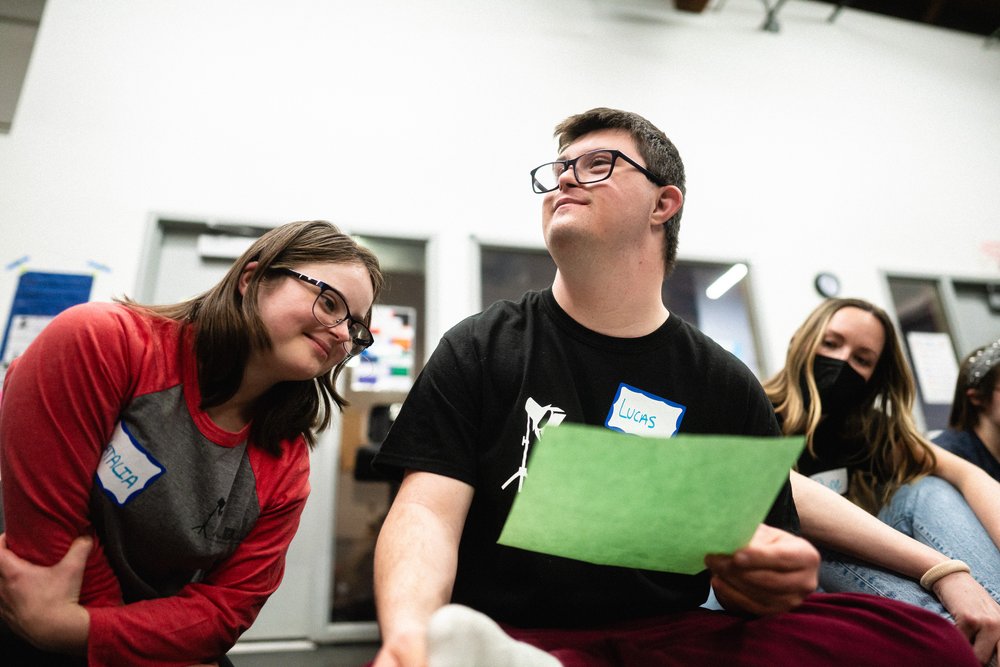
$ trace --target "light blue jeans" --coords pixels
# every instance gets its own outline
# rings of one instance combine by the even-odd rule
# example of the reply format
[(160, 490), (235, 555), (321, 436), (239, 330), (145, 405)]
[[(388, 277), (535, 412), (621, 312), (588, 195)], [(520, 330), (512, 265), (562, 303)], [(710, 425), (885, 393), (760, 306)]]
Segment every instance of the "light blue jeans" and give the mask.
[[(1000, 603), (1000, 552), (961, 494), (951, 484), (937, 477), (928, 476), (899, 489), (888, 504), (878, 514), (879, 519), (896, 529), (950, 557), (964, 561), (970, 566), (973, 577)], [(950, 616), (937, 599), (921, 587), (918, 582), (877, 567), (860, 562), (834, 552), (824, 551), (820, 574), (820, 588), (828, 592), (856, 592), (873, 594), (914, 604), (949, 618)]]

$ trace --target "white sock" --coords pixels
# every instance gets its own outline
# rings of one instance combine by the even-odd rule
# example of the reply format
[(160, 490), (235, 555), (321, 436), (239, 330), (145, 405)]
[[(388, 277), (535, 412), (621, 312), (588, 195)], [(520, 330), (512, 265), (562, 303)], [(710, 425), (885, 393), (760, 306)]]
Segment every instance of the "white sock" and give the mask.
[(452, 604), (441, 608), (434, 613), (428, 625), (428, 667), (560, 667), (561, 663), (553, 656), (533, 646), (516, 640), (508, 635), (486, 615), (464, 606)]

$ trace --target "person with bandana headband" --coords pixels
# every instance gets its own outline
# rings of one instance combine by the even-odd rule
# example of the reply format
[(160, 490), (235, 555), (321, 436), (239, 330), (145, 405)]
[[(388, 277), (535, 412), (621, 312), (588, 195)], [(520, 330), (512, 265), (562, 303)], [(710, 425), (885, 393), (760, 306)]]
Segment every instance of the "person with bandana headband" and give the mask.
[(934, 438), (933, 443), (981, 467), (995, 479), (1000, 481), (1000, 338), (990, 344), (977, 348), (964, 360), (958, 376), (949, 422), (949, 428)]
[(786, 435), (806, 435), (807, 444), (790, 478), (804, 536), (821, 550), (820, 588), (829, 592), (865, 592), (910, 602), (952, 619), (973, 645), (977, 656), (984, 664), (996, 660), (1000, 626), (1000, 485), (980, 468), (921, 437), (911, 415), (916, 390), (899, 339), (886, 312), (861, 299), (830, 299), (820, 304), (791, 337), (785, 367), (763, 385)]

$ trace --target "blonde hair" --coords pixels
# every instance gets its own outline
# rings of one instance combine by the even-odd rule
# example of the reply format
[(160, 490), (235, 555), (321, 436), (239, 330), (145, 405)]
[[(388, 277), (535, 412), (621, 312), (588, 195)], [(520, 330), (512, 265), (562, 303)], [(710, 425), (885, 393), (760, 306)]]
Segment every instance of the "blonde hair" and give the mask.
[(785, 435), (806, 435), (808, 453), (815, 455), (813, 437), (823, 416), (813, 368), (813, 363), (833, 315), (843, 308), (852, 307), (872, 314), (882, 325), (885, 335), (885, 344), (861, 401), (846, 416), (838, 435), (845, 438), (860, 438), (866, 443), (869, 456), (867, 469), (858, 467), (851, 474), (848, 498), (874, 515), (901, 486), (932, 472), (936, 462), (930, 443), (920, 434), (912, 418), (915, 390), (914, 381), (893, 324), (884, 310), (862, 299), (829, 299), (820, 304), (791, 337), (784, 368), (763, 384), (764, 388), (778, 415)]

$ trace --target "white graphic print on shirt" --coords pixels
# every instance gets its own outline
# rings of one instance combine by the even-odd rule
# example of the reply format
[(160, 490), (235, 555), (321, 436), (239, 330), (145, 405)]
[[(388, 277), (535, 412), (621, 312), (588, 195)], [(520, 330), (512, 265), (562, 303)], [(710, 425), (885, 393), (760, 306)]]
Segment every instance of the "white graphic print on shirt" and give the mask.
[(525, 433), (522, 439), (522, 455), (521, 464), (516, 472), (500, 487), (505, 490), (516, 478), (518, 482), (517, 492), (521, 491), (524, 479), (527, 475), (527, 460), (532, 434), (537, 441), (541, 436), (541, 431), (543, 427), (550, 424), (556, 426), (560, 424), (566, 416), (565, 411), (560, 408), (550, 405), (541, 406), (533, 398), (528, 397), (525, 404), (526, 418), (526, 426)]

